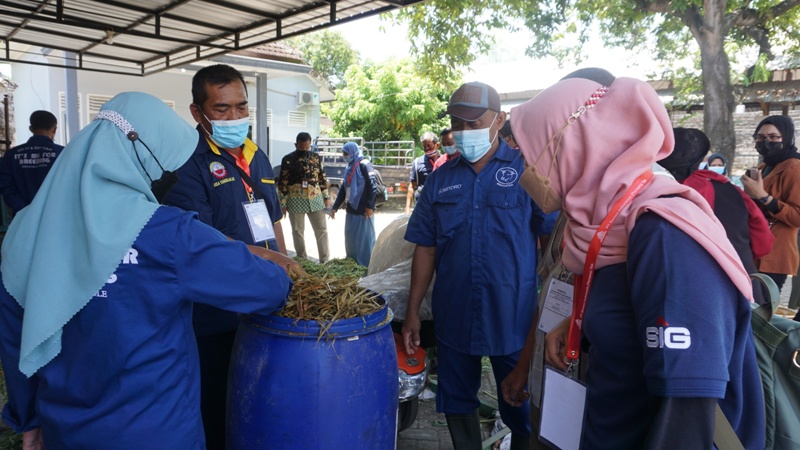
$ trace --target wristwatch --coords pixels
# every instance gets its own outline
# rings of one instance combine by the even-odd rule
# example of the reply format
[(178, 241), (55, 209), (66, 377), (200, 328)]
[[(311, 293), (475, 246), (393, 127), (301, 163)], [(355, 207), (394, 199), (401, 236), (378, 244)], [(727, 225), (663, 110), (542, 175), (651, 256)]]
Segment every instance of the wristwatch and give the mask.
[(768, 194), (767, 195), (763, 197), (758, 199), (759, 203), (763, 204), (767, 204), (769, 199), (771, 196), (772, 195)]

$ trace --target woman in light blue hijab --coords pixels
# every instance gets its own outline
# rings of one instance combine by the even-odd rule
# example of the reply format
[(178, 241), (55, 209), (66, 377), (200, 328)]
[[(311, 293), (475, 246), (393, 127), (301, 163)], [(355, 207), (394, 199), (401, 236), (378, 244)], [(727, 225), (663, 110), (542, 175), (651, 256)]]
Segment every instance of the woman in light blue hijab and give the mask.
[(346, 256), (355, 259), (361, 266), (369, 266), (372, 251), (375, 241), (374, 215), (376, 195), (376, 187), (374, 170), (370, 162), (365, 159), (359, 146), (353, 142), (347, 142), (341, 149), (343, 157), (348, 163), (344, 175), (342, 186), (332, 207), (331, 218), (334, 218), (337, 210), (347, 199), (345, 230), (345, 242)]
[(199, 405), (199, 375), (196, 346), (191, 324), (192, 302), (199, 302), (238, 312), (268, 314), (282, 307), (292, 285), (283, 269), (273, 263), (252, 256), (244, 244), (227, 240), (222, 234), (196, 220), (196, 214), (158, 205), (158, 200), (176, 179), (172, 173), (190, 157), (197, 142), (196, 131), (160, 100), (147, 94), (130, 92), (117, 95), (103, 106), (96, 119), (76, 136), (56, 162), (33, 202), (15, 217), (3, 243), (0, 270), (4, 289), (0, 291), (0, 352), (10, 397), (2, 416), (18, 432), (39, 433), (47, 448), (93, 448), (112, 442), (115, 448), (148, 448), (154, 441), (164, 448), (205, 448)]

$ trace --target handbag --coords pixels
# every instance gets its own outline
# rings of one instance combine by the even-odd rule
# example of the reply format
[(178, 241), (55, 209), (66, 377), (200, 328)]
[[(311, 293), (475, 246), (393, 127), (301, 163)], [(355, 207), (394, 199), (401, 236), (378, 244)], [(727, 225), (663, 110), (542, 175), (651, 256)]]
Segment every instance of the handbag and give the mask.
[[(764, 305), (752, 304), (752, 314), (751, 321), (758, 364), (763, 390), (765, 407), (766, 435), (765, 450), (779, 450), (800, 449), (800, 322), (773, 315), (780, 302), (780, 294), (773, 280), (764, 274), (751, 274), (751, 278), (764, 284), (769, 290), (770, 302)], [(734, 450), (743, 448), (729, 423), (717, 405), (716, 424), (714, 441), (719, 450)]]

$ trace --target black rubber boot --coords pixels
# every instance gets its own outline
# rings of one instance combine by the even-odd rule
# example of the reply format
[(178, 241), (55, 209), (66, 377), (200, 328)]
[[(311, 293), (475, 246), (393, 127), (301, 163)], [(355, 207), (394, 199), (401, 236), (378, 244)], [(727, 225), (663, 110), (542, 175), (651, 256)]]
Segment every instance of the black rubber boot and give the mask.
[(511, 435), (510, 450), (530, 450), (530, 444), (531, 440), (530, 436), (526, 436), (513, 433)]
[(466, 415), (446, 415), (447, 424), (453, 444), (454, 450), (481, 450), (482, 437), (478, 412)]

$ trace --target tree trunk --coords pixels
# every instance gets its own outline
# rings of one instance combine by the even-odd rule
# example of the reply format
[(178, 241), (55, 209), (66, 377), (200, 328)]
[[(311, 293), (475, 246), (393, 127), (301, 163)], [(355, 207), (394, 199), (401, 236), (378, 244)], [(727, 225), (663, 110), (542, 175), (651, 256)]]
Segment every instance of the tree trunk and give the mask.
[(731, 165), (735, 155), (736, 141), (735, 128), (733, 118), (735, 103), (730, 75), (730, 68), (729, 59), (724, 48), (724, 41), (727, 31), (723, 18), (727, 1), (705, 0), (704, 5), (704, 15), (701, 26), (690, 26), (701, 50), (701, 67), (703, 80), (704, 102), (704, 125), (705, 131), (711, 142), (712, 151), (723, 154)]

